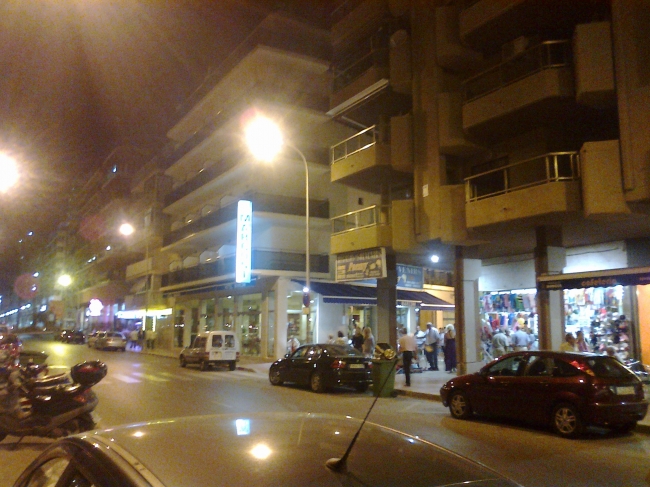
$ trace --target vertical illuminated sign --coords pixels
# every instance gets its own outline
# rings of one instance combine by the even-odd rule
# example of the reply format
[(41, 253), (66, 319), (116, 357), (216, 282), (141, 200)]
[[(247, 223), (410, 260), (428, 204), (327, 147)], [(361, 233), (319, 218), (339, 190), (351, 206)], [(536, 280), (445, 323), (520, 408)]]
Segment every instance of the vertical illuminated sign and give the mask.
[(252, 202), (245, 200), (238, 201), (237, 222), (236, 263), (236, 283), (248, 283), (251, 279), (251, 258), (252, 236)]

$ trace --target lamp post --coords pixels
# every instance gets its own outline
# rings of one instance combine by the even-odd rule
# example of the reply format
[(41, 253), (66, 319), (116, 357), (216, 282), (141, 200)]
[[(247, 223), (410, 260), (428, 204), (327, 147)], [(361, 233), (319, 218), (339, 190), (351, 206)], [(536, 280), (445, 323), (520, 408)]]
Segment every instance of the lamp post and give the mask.
[[(149, 260), (149, 233), (146, 231), (145, 240), (145, 269), (146, 275), (145, 298), (145, 311), (142, 323), (143, 330), (146, 329), (148, 309), (150, 301), (150, 292), (152, 285), (152, 278), (149, 274), (150, 269)], [(123, 223), (119, 228), (119, 233), (127, 237), (133, 234), (135, 231), (134, 227), (129, 223)]]
[[(304, 165), (305, 175), (305, 285), (303, 289), (303, 305), (308, 309), (310, 305), (310, 243), (309, 200), (309, 174), (307, 160), (303, 153), (294, 145), (284, 139), (278, 125), (268, 118), (259, 116), (251, 121), (245, 128), (245, 138), (249, 149), (256, 158), (266, 162), (271, 162), (285, 145), (295, 151), (300, 157)], [(309, 322), (309, 309), (307, 312), (307, 319)]]

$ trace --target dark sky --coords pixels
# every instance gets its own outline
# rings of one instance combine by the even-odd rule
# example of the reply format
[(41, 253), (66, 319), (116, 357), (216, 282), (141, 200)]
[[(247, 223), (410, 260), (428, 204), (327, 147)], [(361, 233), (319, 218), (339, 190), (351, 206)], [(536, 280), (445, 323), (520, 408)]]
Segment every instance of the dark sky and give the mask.
[(290, 11), (315, 23), (326, 23), (325, 13), (340, 1), (330, 0), (168, 0), (4, 0), (0, 5), (0, 149), (16, 158), (21, 173), (20, 182), (6, 194), (0, 194), (0, 293), (5, 292), (19, 268), (18, 240), (34, 230), (31, 246), (36, 249), (45, 242), (56, 225), (65, 215), (64, 208), (69, 189), (100, 164), (115, 146), (128, 145), (155, 150), (161, 146), (166, 132), (180, 116), (179, 107), (202, 83), (212, 68), (272, 10)]

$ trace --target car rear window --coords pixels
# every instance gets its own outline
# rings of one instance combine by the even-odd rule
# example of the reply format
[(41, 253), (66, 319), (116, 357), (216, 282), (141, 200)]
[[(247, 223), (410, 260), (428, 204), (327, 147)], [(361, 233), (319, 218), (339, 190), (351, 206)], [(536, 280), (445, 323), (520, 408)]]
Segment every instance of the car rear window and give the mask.
[(326, 350), (329, 355), (334, 356), (364, 356), (361, 352), (354, 348), (349, 346), (343, 345), (327, 345)]
[(602, 357), (595, 357), (587, 359), (587, 363), (589, 367), (593, 372), (596, 377), (607, 378), (627, 378), (635, 375), (616, 359), (604, 356)]

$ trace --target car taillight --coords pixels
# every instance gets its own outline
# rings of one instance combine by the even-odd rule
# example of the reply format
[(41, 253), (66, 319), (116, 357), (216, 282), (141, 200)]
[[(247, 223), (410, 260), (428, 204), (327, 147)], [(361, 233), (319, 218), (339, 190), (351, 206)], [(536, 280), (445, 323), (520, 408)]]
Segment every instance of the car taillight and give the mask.
[(343, 361), (337, 359), (333, 361), (330, 367), (333, 369), (343, 369), (346, 367), (346, 363)]

